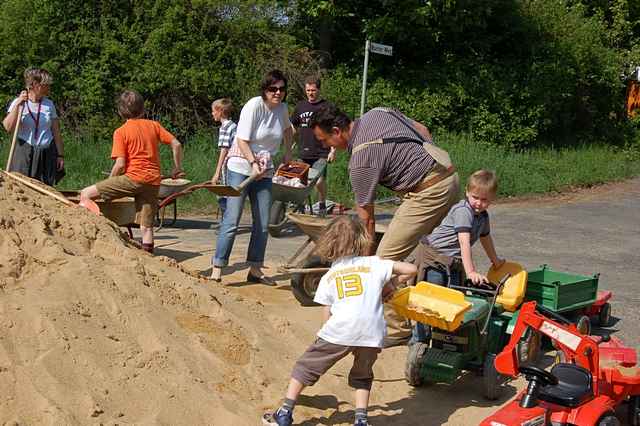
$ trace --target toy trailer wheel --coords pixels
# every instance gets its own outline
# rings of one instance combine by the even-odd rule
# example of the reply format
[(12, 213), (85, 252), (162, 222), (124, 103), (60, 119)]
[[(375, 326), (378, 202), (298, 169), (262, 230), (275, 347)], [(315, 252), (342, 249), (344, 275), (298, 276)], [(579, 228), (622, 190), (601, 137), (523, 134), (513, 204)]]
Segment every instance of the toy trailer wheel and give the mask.
[[(318, 304), (313, 301), (318, 285), (324, 273), (320, 272), (316, 272), (312, 273), (293, 273), (291, 279), (291, 288), (294, 296), (302, 306), (317, 306)], [(328, 265), (321, 261), (319, 257), (315, 256), (311, 256), (306, 258), (300, 268), (314, 268), (325, 267)]]
[(287, 223), (287, 219), (285, 215), (286, 206), (284, 202), (280, 201), (273, 201), (270, 211), (269, 218), (269, 222), (268, 229), (269, 235), (275, 238), (279, 238)]
[(628, 422), (630, 426), (640, 426), (640, 396), (632, 396), (629, 401), (628, 410)]
[(597, 426), (621, 426), (621, 423), (614, 413), (607, 413), (600, 418), (597, 423)]
[(536, 363), (540, 357), (542, 336), (539, 332), (528, 327), (524, 335), (517, 345), (517, 351), (519, 363), (532, 365)]
[(420, 374), (423, 359), (428, 347), (427, 343), (417, 342), (416, 343), (409, 345), (405, 366), (405, 378), (409, 385), (416, 387), (421, 386), (424, 382)]
[(484, 395), (487, 400), (496, 400), (499, 396), (501, 388), (501, 377), (495, 367), (495, 362), (496, 354), (487, 354), (483, 366), (483, 377)]
[(600, 310), (598, 314), (598, 325), (601, 327), (605, 327), (609, 326), (611, 319), (611, 307), (610, 303), (607, 302), (602, 305)]
[(576, 325), (577, 331), (584, 335), (590, 335), (591, 333), (591, 323), (589, 317), (585, 315), (582, 315), (577, 318)]

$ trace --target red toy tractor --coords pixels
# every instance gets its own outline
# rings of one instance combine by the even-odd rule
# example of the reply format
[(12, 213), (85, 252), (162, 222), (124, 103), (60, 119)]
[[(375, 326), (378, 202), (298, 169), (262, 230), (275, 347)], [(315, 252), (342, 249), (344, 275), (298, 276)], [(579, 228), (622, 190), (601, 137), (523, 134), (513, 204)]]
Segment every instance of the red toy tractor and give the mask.
[[(486, 426), (540, 426), (544, 425), (563, 426), (612, 426), (621, 424), (615, 413), (618, 406), (628, 399), (628, 423), (632, 426), (640, 426), (640, 368), (635, 350), (625, 346), (618, 338), (607, 336), (590, 336), (580, 334), (574, 325), (559, 315), (533, 302), (526, 302), (522, 307), (509, 343), (495, 359), (497, 372), (514, 377), (523, 374), (529, 385), (509, 403), (480, 424)], [(518, 366), (517, 345), (528, 327), (549, 337), (561, 352), (563, 361), (554, 365), (550, 372), (532, 365)]]

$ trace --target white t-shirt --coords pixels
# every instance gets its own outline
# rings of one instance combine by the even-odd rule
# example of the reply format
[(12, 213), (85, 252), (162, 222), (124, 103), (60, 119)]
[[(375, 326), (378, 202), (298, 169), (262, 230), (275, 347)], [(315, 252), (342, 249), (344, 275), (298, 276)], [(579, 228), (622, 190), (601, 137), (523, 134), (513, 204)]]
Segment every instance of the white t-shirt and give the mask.
[(369, 257), (347, 257), (336, 260), (329, 271), (322, 277), (314, 298), (314, 302), (327, 306), (331, 306), (331, 316), (316, 335), (330, 343), (347, 346), (382, 347), (386, 329), (381, 298), (382, 288), (391, 277), (394, 262), (390, 260), (383, 260), (376, 256)]
[[(18, 137), (33, 146), (38, 146), (42, 148), (48, 147), (53, 140), (53, 135), (51, 126), (54, 119), (58, 118), (56, 109), (52, 101), (46, 97), (43, 97), (40, 103), (35, 103), (29, 100), (23, 104), (23, 107)], [(9, 113), (16, 107), (18, 101), (17, 97), (8, 108)], [(36, 135), (36, 119), (38, 122), (38, 127)], [(40, 113), (38, 115), (38, 108), (40, 104)]]
[[(282, 142), (284, 131), (291, 126), (289, 119), (287, 105), (282, 103), (272, 109), (268, 108), (262, 97), (258, 96), (249, 100), (244, 106), (241, 111), (236, 133), (236, 137), (250, 142), (249, 146), (254, 154), (258, 154), (262, 151), (268, 151), (271, 157), (275, 156)], [(246, 175), (251, 175), (251, 167), (248, 161), (241, 157), (229, 157), (227, 165), (229, 170)]]

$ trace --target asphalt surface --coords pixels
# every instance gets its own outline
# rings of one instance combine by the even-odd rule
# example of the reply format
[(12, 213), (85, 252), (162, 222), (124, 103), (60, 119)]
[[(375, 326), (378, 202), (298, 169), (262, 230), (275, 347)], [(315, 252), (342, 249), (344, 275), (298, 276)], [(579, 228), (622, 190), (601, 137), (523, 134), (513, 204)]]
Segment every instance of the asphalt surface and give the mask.
[[(598, 288), (612, 291), (612, 325), (605, 330), (595, 328), (594, 333), (611, 333), (622, 338), (629, 346), (640, 347), (640, 177), (629, 181), (557, 196), (533, 198), (524, 200), (502, 202), (490, 207), (492, 233), (499, 256), (520, 263), (529, 271), (545, 263), (555, 270), (584, 275), (600, 274)], [(207, 274), (215, 244), (217, 221), (212, 218), (184, 218), (179, 215), (177, 224), (159, 230), (156, 234), (156, 253), (174, 258), (188, 268)], [(267, 250), (267, 263), (274, 268), (267, 271), (283, 281), (288, 277), (275, 273), (275, 266), (284, 263), (307, 238), (293, 227), (285, 238), (270, 238)], [(243, 262), (248, 242), (249, 229), (246, 225), (237, 237), (230, 265), (225, 274), (234, 273), (247, 267)], [(479, 243), (474, 249), (474, 259), (481, 270), (486, 269), (488, 262)], [(379, 221), (390, 220), (390, 213), (380, 213)], [(242, 222), (250, 224), (250, 216)]]

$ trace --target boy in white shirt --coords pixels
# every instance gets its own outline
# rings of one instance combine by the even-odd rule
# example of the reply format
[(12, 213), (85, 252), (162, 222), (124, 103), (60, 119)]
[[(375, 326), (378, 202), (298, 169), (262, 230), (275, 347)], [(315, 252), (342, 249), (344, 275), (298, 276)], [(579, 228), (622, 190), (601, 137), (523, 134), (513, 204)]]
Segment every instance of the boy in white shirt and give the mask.
[(307, 350), (295, 364), (283, 404), (277, 411), (263, 415), (263, 424), (271, 426), (289, 426), (293, 421), (292, 414), (297, 397), (306, 386), (311, 386), (332, 366), (351, 352), (354, 357), (353, 366), (349, 374), (349, 385), (355, 389), (355, 426), (367, 426), (367, 409), (373, 377), (373, 365), (382, 347), (386, 329), (383, 313), (382, 301), (394, 292), (396, 284), (407, 281), (416, 274), (416, 266), (408, 263), (380, 259), (376, 256), (363, 257), (370, 243), (370, 238), (362, 222), (357, 217), (341, 216), (330, 223), (318, 242), (316, 252), (322, 259), (332, 261), (332, 268), (321, 278), (314, 301), (324, 306), (324, 324), (317, 334), (318, 338)]

